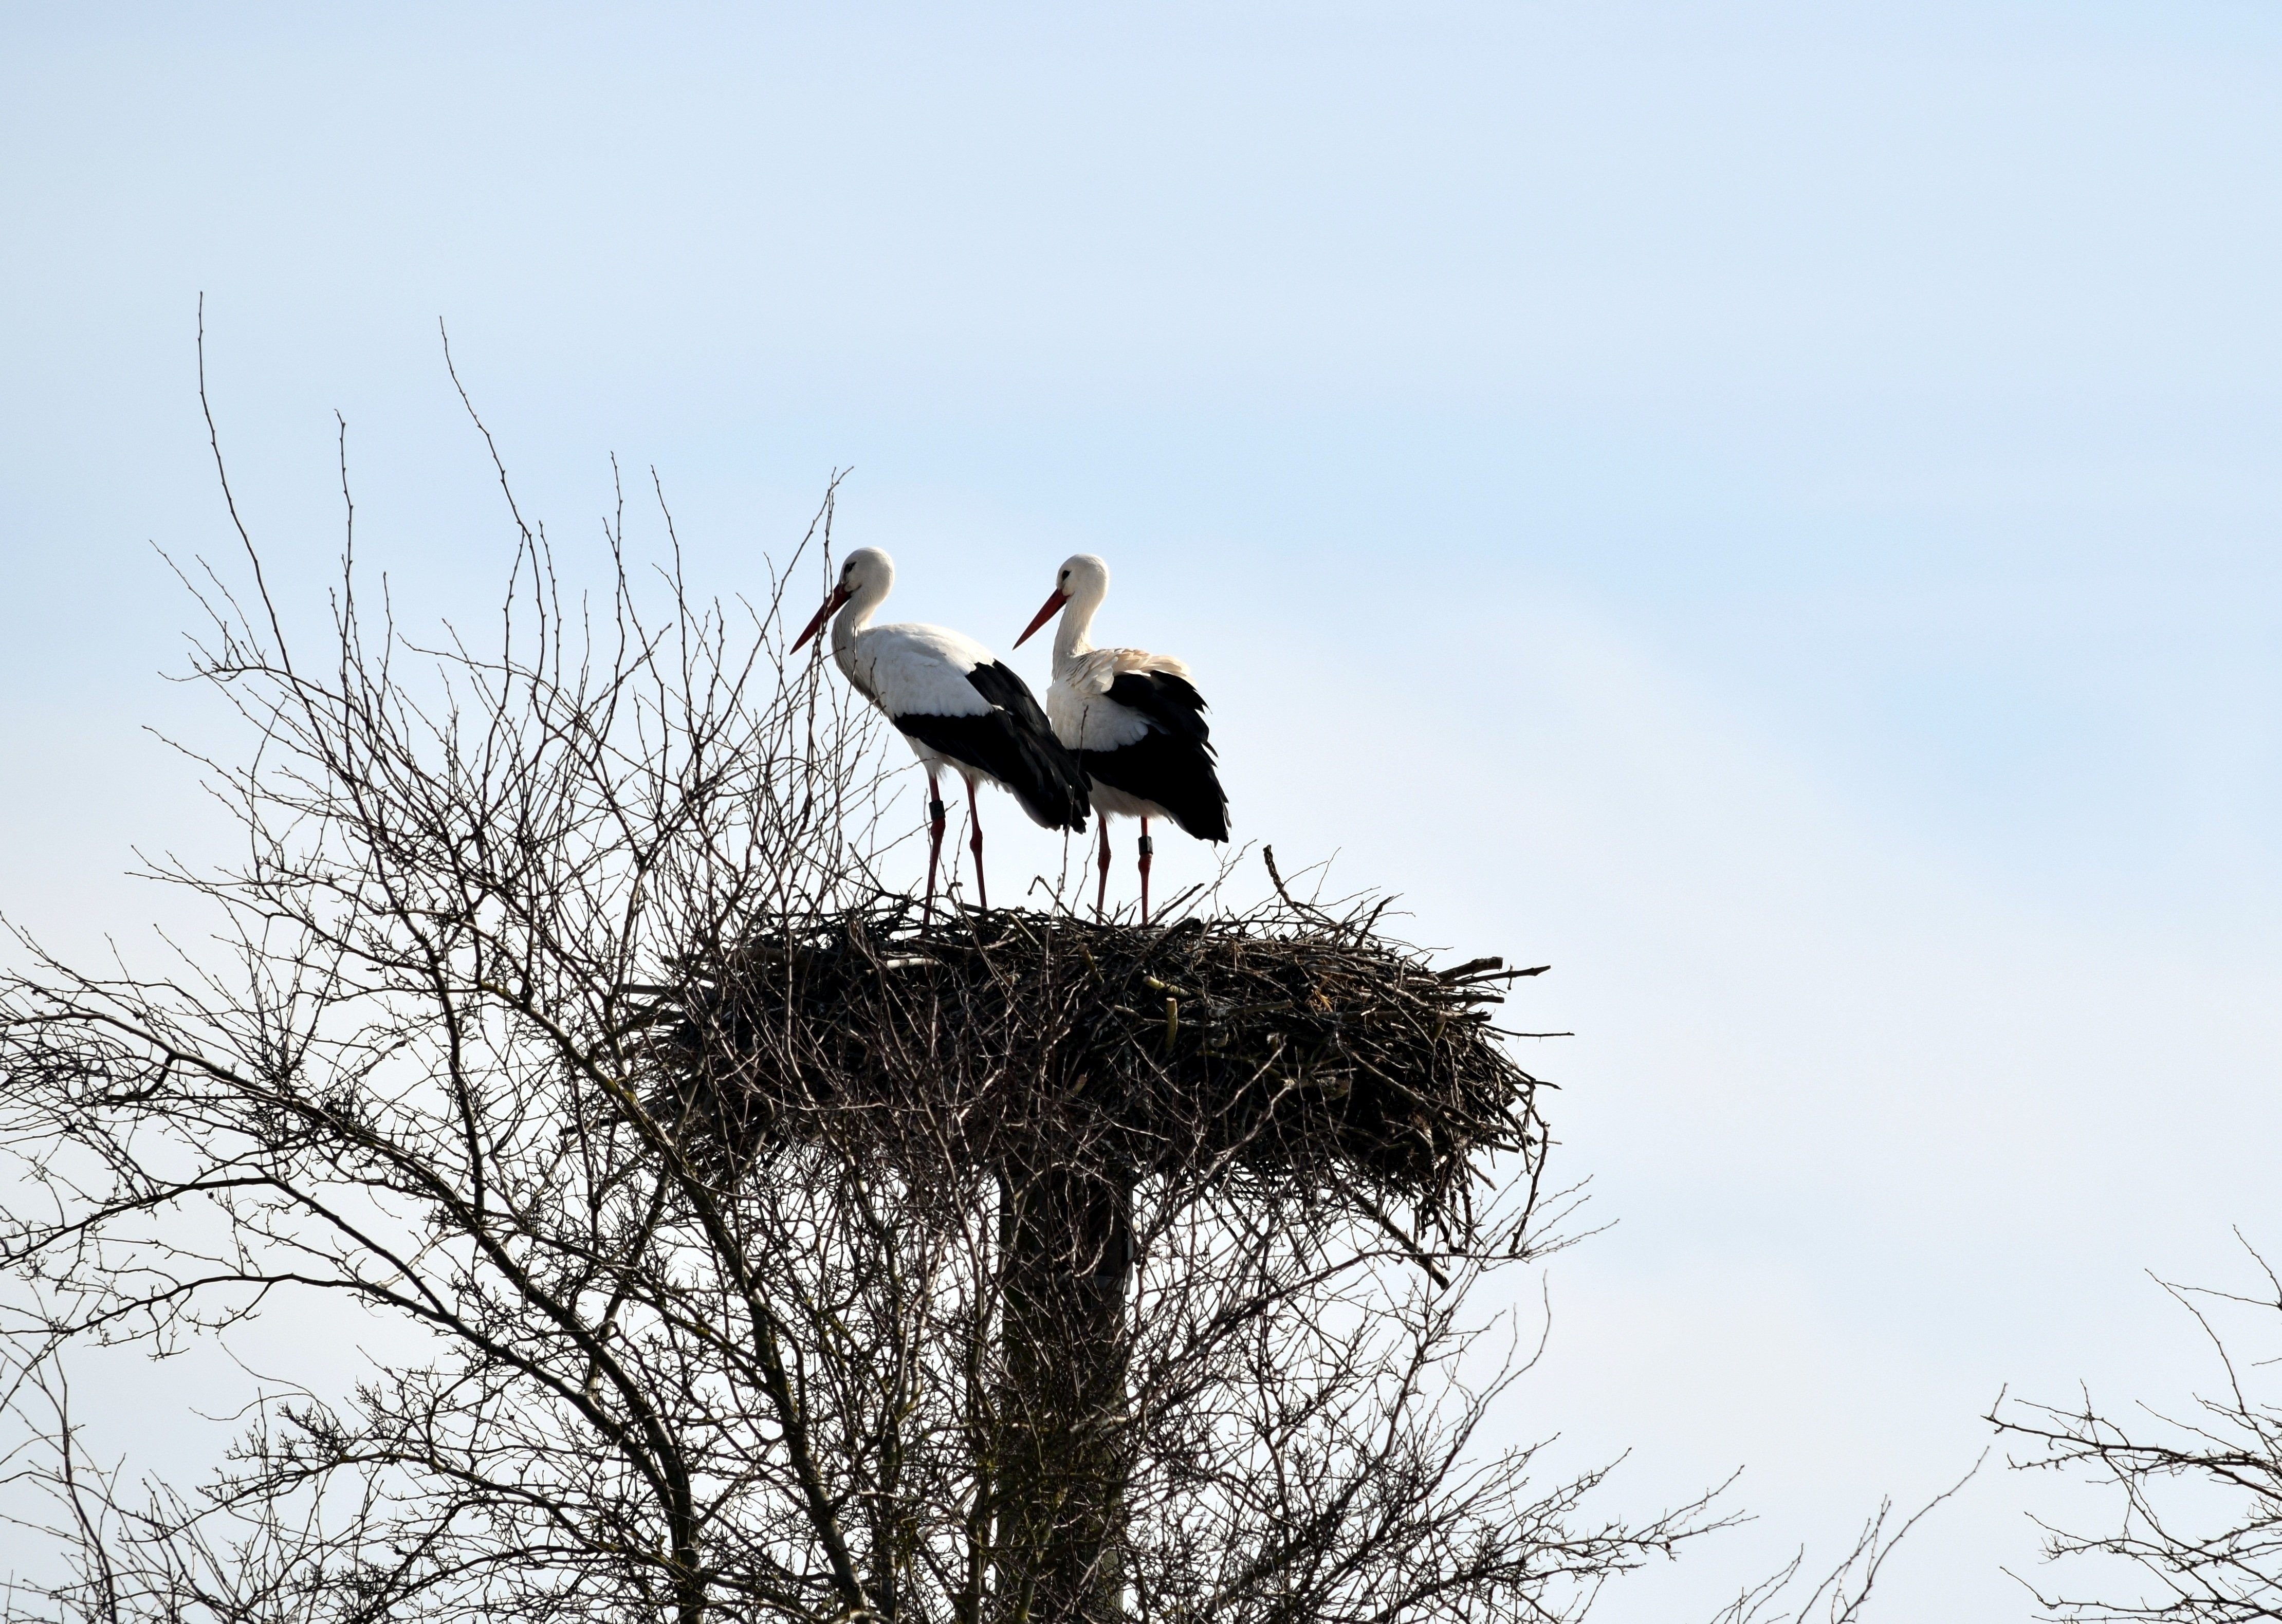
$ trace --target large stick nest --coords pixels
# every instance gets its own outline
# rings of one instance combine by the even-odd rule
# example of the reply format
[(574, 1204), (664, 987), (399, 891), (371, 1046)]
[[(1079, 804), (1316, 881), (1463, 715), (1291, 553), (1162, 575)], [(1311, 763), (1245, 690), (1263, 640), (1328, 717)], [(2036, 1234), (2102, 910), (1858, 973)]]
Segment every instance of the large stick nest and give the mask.
[(1492, 958), (1436, 972), (1418, 952), (1378, 936), (1369, 924), (1296, 909), (1143, 928), (1021, 911), (965, 913), (921, 930), (907, 897), (832, 918), (770, 921), (729, 949), (691, 960), (659, 1011), (660, 1094), (692, 1150), (738, 1169), (787, 1146), (834, 1138), (901, 1166), (1074, 1168), (1124, 1182), (1152, 1177), (1293, 1179), (1374, 1209), (1393, 1199), (1440, 1229), (1471, 1220), (1471, 1170), (1494, 1152), (1521, 1152), (1533, 1177), (1544, 1141), (1533, 1078), (1504, 1050), (1490, 1014), (1517, 975)]

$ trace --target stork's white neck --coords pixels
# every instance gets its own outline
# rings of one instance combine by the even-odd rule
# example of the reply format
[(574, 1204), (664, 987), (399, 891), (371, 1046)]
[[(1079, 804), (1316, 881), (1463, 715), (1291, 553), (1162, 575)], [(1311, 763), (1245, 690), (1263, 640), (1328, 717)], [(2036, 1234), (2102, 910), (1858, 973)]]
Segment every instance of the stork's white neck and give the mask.
[(1087, 587), (1071, 596), (1060, 615), (1053, 648), (1054, 662), (1058, 672), (1071, 661), (1092, 650), (1094, 646), (1090, 637), (1091, 621), (1106, 596), (1106, 587)]
[(892, 580), (875, 579), (865, 579), (835, 616), (831, 626), (831, 646), (836, 661), (846, 673), (848, 662), (858, 637), (866, 627), (870, 620), (889, 593)]

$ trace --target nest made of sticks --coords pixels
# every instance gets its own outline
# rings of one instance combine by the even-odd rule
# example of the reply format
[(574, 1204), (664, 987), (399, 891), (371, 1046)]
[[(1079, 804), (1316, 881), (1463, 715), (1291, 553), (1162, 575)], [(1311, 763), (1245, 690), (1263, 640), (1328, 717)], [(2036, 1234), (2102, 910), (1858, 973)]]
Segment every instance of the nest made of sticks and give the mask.
[(1471, 1173), (1491, 1152), (1522, 1152), (1533, 1174), (1544, 1142), (1533, 1078), (1506, 1053), (1491, 1015), (1520, 971), (1487, 958), (1436, 972), (1417, 952), (1378, 936), (1370, 923), (1294, 909), (1145, 928), (1017, 910), (961, 914), (922, 930), (906, 897), (830, 918), (760, 921), (733, 946), (686, 962), (653, 1011), (656, 1092), (693, 1150), (740, 1168), (783, 1146), (836, 1138), (902, 1163), (1076, 1167), (1125, 1182), (1153, 1176), (1292, 1177), (1376, 1204), (1396, 1200), (1442, 1228), (1471, 1213)]

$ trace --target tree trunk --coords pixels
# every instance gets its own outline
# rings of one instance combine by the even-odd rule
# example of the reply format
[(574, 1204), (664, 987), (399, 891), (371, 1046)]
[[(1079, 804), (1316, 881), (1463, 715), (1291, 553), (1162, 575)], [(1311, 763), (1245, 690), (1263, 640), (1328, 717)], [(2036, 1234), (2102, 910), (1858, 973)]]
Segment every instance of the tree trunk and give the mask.
[(1009, 1169), (1002, 1183), (1001, 1233), (1006, 1272), (1002, 1330), (1005, 1381), (1001, 1394), (993, 1589), (1000, 1620), (1050, 1624), (1114, 1620), (1123, 1616), (1125, 1492), (1129, 1466), (1124, 1411), (1127, 1372), (1126, 1295), (1131, 1263), (1130, 1185), (1060, 1169)]

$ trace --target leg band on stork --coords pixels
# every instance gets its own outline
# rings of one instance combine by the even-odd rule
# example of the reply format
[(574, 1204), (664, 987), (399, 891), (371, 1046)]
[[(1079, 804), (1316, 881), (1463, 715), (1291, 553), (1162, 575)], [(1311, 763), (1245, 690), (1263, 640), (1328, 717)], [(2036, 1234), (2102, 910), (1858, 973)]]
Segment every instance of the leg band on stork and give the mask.
[(935, 892), (940, 851), (946, 827), (946, 808), (940, 797), (935, 773), (929, 773), (928, 810), (929, 850), (927, 883), (923, 910), (923, 926), (931, 922), (933, 897)]
[(1149, 882), (1153, 851), (1153, 843), (1148, 832), (1149, 821), (1145, 816), (1140, 820), (1141, 831), (1138, 841), (1138, 866), (1140, 883), (1140, 922), (1145, 926), (1149, 921)]

